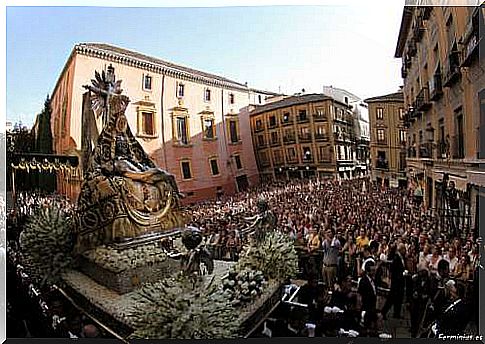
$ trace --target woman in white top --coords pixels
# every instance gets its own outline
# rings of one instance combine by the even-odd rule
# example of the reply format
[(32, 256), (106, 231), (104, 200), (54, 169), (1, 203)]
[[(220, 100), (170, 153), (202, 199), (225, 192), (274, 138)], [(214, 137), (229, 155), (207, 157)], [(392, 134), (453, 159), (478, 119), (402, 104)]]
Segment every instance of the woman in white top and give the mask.
[(442, 258), (440, 249), (436, 247), (433, 247), (432, 249), (432, 253), (429, 257), (429, 267), (430, 271), (434, 271), (437, 272), (438, 270), (438, 264), (439, 262)]

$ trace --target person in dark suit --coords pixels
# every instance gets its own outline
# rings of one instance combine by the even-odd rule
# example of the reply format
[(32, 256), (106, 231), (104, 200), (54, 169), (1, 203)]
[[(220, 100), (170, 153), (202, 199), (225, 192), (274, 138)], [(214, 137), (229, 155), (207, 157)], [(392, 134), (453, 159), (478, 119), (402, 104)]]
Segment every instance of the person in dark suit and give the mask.
[(374, 278), (376, 269), (376, 265), (373, 261), (369, 261), (365, 266), (365, 270), (362, 277), (359, 281), (358, 292), (361, 296), (362, 307), (361, 308), (362, 311), (376, 311), (377, 296), (376, 292), (376, 288), (374, 282)]
[(392, 305), (394, 312), (394, 318), (401, 318), (401, 308), (403, 301), (404, 296), (405, 276), (404, 277), (405, 267), (404, 258), (406, 254), (406, 248), (404, 244), (400, 243), (397, 248), (397, 251), (392, 261), (391, 266), (391, 284), (390, 293), (388, 297), (382, 310), (382, 314), (385, 320), (388, 312)]

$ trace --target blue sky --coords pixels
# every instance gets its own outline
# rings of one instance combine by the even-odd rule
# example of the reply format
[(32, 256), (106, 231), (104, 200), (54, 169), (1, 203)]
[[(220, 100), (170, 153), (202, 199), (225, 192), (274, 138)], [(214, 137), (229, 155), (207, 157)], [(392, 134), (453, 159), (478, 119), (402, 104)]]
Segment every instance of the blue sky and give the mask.
[(46, 95), (52, 92), (55, 83), (74, 45), (80, 42), (104, 42), (135, 50), (173, 62), (220, 75), (242, 82), (247, 82), (252, 87), (291, 94), (304, 88), (308, 92), (320, 92), (323, 84), (347, 89), (361, 97), (368, 97), (396, 91), (402, 83), (399, 71), (401, 62), (393, 57), (402, 13), (402, 2), (393, 0), (382, 4), (367, 6), (294, 6), (183, 8), (44, 7), (7, 7), (7, 120), (18, 121), (31, 125), (36, 114), (40, 112)]

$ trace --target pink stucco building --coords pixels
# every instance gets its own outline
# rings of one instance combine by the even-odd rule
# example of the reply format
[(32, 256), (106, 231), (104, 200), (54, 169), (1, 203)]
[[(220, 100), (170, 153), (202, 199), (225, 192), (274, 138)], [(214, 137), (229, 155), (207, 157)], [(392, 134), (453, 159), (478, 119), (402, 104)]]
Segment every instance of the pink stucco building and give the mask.
[(247, 85), (218, 76), (171, 63), (133, 51), (105, 44), (83, 43), (74, 47), (57, 82), (52, 95), (52, 129), (55, 154), (77, 155), (82, 165), (74, 175), (60, 176), (58, 182), (59, 191), (76, 200), (83, 176), (82, 171), (85, 157), (92, 148), (102, 128), (101, 118), (97, 118), (90, 109), (83, 86), (90, 84), (95, 72), (100, 72), (113, 65), (117, 79), (121, 79), (123, 91), (131, 100), (126, 113), (131, 130), (154, 161), (162, 168), (175, 175), (180, 190), (188, 196), (184, 201), (190, 203), (214, 197), (219, 194), (230, 194), (260, 182), (252, 144), (249, 116), (249, 105), (264, 104), (266, 98), (276, 94), (250, 89)]

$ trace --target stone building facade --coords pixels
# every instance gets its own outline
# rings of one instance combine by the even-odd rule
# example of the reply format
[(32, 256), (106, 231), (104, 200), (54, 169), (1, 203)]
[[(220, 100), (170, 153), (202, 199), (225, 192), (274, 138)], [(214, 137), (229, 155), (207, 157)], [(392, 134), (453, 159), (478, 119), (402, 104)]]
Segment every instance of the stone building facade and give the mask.
[(287, 97), (255, 108), (250, 113), (250, 118), (255, 154), (262, 180), (272, 180), (296, 178), (324, 177), (348, 179), (364, 175), (367, 170), (361, 170), (357, 157), (357, 142), (355, 134), (355, 123), (352, 105), (337, 100), (323, 94), (306, 94)]
[(75, 46), (70, 55), (53, 91), (51, 122), (55, 154), (79, 155), (81, 163), (79, 170), (73, 175), (59, 177), (59, 191), (76, 200), (82, 178), (83, 163), (95, 144), (102, 127), (102, 119), (93, 115), (84, 85), (91, 84), (95, 71), (102, 72), (110, 65), (114, 67), (117, 80), (121, 79), (123, 92), (131, 101), (126, 112), (130, 128), (151, 158), (162, 168), (175, 175), (179, 188), (187, 196), (185, 202), (191, 203), (244, 189), (259, 182), (259, 175), (253, 151), (248, 108), (252, 100), (264, 105), (266, 98), (276, 94), (250, 89), (246, 85), (215, 75), (178, 65), (133, 51), (105, 44), (82, 43)]
[(372, 165), (372, 179), (378, 183), (393, 187), (406, 187), (406, 149), (407, 129), (405, 125), (405, 116), (403, 96), (402, 91), (390, 94), (369, 98), (365, 100), (369, 107), (369, 115), (371, 131), (371, 142), (370, 149)]
[(402, 76), (404, 80), (404, 99), (407, 123), (409, 127), (407, 143), (407, 175), (419, 194), (422, 192), (425, 206), (439, 214), (443, 221), (449, 221), (450, 217), (457, 218), (456, 223), (459, 228), (478, 228), (479, 199), (484, 197), (485, 180), (484, 175), (484, 119), (480, 112), (480, 105), (483, 101), (485, 86), (485, 74), (483, 68), (483, 47), (479, 50), (479, 44), (483, 44), (484, 9), (477, 7), (404, 7), (395, 56), (402, 59)]

